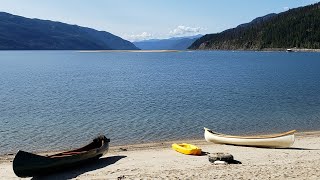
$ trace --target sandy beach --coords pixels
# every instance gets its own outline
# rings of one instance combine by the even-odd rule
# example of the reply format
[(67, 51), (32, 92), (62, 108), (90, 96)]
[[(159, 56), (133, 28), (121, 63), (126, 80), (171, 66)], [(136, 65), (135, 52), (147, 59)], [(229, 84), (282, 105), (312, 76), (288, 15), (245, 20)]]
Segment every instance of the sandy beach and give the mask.
[[(320, 132), (311, 132), (297, 133), (295, 143), (291, 148), (281, 149), (256, 148), (252, 147), (245, 147), (226, 145), (221, 145), (209, 143), (204, 140), (183, 141), (197, 145), (205, 152), (213, 153), (219, 152), (231, 153), (235, 159), (243, 164), (214, 165), (209, 162), (207, 155), (199, 156), (190, 156), (177, 153), (171, 149), (172, 142), (156, 143), (135, 145), (111, 147), (108, 154), (96, 162), (92, 163), (66, 171), (44, 177), (24, 178), (27, 179), (108, 179), (320, 179)], [(13, 155), (8, 155), (0, 157), (0, 179), (18, 179), (13, 172), (12, 167), (12, 161)]]

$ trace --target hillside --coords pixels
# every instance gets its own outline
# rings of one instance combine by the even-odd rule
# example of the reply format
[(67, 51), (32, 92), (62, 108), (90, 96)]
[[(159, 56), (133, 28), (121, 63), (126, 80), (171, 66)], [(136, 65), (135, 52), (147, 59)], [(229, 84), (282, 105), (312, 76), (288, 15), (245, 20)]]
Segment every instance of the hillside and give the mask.
[(244, 50), (259, 50), (271, 48), (278, 48), (283, 49), (295, 47), (297, 48), (320, 49), (320, 2), (309, 6), (297, 8), (278, 14), (271, 14), (271, 16), (263, 16), (266, 18), (258, 18), (250, 23), (240, 25), (235, 28), (231, 29), (215, 34), (207, 34), (196, 41), (188, 48), (193, 49), (214, 49), (237, 50), (237, 49)]
[(3, 12), (0, 12), (0, 50), (134, 50), (139, 49), (130, 42), (123, 39), (110, 33), (102, 31), (98, 31), (90, 28), (82, 27), (75, 25), (71, 25), (59, 22), (55, 22), (47, 20), (32, 19), (14, 15)]
[(195, 35), (197, 36), (178, 37), (167, 39), (155, 39), (133, 42), (138, 48), (145, 50), (185, 50), (197, 39), (203, 35)]

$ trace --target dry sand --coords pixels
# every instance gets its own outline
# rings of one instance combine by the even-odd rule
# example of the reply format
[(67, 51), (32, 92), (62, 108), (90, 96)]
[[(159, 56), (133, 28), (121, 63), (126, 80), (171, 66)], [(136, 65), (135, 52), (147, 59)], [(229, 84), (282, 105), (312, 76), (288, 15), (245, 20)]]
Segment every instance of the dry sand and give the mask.
[[(172, 142), (116, 147), (112, 147), (107, 155), (96, 162), (80, 167), (56, 174), (44, 177), (35, 177), (32, 179), (260, 179), (320, 179), (320, 132), (309, 132), (307, 133), (298, 133), (296, 140), (292, 148), (282, 149), (273, 149), (233, 146), (208, 143), (203, 140), (189, 141), (184, 142), (192, 143), (201, 147), (203, 151), (212, 153), (217, 152), (224, 152), (231, 153), (235, 159), (242, 162), (242, 164), (220, 165), (213, 165), (208, 160), (208, 156), (190, 156), (177, 153), (170, 148)], [(0, 158), (0, 179), (18, 179), (14, 174), (12, 168), (12, 156), (4, 156)]]

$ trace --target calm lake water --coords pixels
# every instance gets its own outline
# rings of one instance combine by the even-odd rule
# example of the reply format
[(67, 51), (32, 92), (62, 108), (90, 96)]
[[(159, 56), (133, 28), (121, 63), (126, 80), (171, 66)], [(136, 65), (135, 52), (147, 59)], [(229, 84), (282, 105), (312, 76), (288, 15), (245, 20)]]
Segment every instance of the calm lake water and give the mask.
[(203, 138), (203, 126), (222, 133), (239, 134), (273, 133), (295, 129), (303, 131), (320, 129), (320, 53), (251, 52), (202, 51), (196, 52), (152, 53), (134, 53), (124, 52), (102, 53), (84, 53), (69, 51), (0, 51), (0, 154), (15, 152), (19, 149), (30, 151), (48, 151), (77, 147), (90, 142), (93, 137), (99, 134), (105, 134), (111, 138), (112, 145), (129, 144), (158, 141)]

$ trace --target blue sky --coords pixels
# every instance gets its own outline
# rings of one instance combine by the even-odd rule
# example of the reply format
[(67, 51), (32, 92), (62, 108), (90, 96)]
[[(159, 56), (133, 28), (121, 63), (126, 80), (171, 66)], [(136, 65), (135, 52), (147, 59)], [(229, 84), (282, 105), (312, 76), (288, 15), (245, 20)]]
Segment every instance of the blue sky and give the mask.
[(137, 40), (156, 38), (165, 38), (179, 36), (184, 36), (198, 34), (216, 33), (235, 26), (239, 24), (248, 22), (257, 17), (265, 15), (269, 13), (277, 13), (282, 12), (291, 8), (313, 4), (319, 0), (227, 0), (220, 1), (212, 0), (111, 0), (20, 0), (1, 0), (0, 11), (6, 12), (32, 18), (46, 19), (64, 22), (93, 28), (106, 31), (132, 41)]

